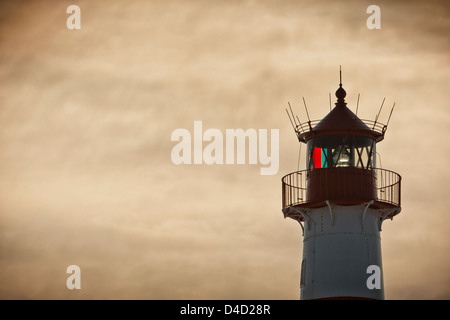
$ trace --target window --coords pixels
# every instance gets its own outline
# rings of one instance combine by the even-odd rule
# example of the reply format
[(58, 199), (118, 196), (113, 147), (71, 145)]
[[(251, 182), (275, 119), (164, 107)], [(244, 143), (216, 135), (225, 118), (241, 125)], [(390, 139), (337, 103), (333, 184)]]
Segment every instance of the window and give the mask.
[(375, 163), (376, 145), (374, 140), (367, 137), (348, 135), (333, 135), (329, 136), (317, 137), (308, 141), (307, 146), (307, 168), (311, 170), (315, 169), (337, 167), (359, 167), (365, 169), (370, 169), (375, 168)]

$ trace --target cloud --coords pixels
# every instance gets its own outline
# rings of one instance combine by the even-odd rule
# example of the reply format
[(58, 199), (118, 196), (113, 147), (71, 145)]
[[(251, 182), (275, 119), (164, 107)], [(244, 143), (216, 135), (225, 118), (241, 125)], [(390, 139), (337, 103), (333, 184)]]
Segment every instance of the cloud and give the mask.
[[(82, 28), (79, 32), (66, 30), (66, 4), (43, 1), (22, 3), (2, 3), (0, 11), (0, 81), (0, 146), (0, 277), (2, 298), (183, 299), (297, 299), (301, 252), (301, 230), (295, 222), (282, 219), (280, 177), (297, 169), (298, 146), (284, 110), (289, 100), (303, 122), (307, 118), (300, 98), (306, 98), (311, 119), (323, 118), (329, 110), (328, 93), (338, 89), (338, 65), (342, 65), (348, 104), (355, 111), (357, 94), (362, 93), (358, 116), (373, 120), (385, 95), (387, 103), (381, 117), (384, 121), (394, 100), (397, 104), (385, 139), (378, 147), (384, 168), (400, 172), (403, 178), (403, 213), (383, 225), (383, 258), (387, 298), (448, 298), (447, 256), (449, 238), (444, 222), (448, 220), (445, 208), (448, 148), (448, 41), (443, 41), (449, 22), (442, 14), (448, 5), (437, 2), (380, 2), (383, 29), (370, 32), (365, 26), (367, 2), (343, 4), (288, 1), (275, 4), (271, 2), (151, 1), (138, 1), (125, 5), (118, 1), (98, 2), (80, 1)], [(193, 120), (202, 120), (205, 128), (280, 128), (280, 169), (277, 176), (259, 176), (259, 165), (175, 166), (170, 160), (171, 132), (178, 128), (193, 129)], [(82, 290), (76, 293), (65, 289), (66, 267), (78, 263), (82, 270)], [(439, 270), (428, 278), (420, 278), (427, 267)]]

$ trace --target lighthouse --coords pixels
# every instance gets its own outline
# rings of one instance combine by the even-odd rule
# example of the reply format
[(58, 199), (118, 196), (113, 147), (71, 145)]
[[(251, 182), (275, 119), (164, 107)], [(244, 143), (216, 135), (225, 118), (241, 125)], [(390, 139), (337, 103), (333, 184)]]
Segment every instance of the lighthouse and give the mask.
[(284, 217), (294, 219), (300, 223), (303, 239), (303, 253), (300, 272), (300, 299), (384, 299), (384, 289), (380, 232), (384, 221), (398, 215), (401, 210), (401, 178), (399, 174), (377, 166), (377, 144), (383, 140), (389, 123), (383, 124), (378, 121), (380, 111), (374, 120), (362, 120), (348, 108), (345, 100), (346, 92), (342, 86), (342, 76), (336, 94), (337, 101), (330, 112), (321, 120), (311, 120), (301, 123), (291, 110), (290, 118), (299, 142), (306, 144), (306, 169), (286, 174), (282, 179), (282, 210)]

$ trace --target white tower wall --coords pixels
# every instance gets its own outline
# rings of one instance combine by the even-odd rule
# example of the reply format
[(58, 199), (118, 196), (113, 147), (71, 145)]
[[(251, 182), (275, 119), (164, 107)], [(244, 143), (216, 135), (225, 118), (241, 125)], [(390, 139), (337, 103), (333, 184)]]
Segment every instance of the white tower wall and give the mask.
[[(384, 292), (382, 272), (382, 261), (380, 237), (381, 224), (379, 211), (364, 205), (344, 206), (330, 204), (321, 208), (313, 208), (304, 209), (303, 214), (305, 220), (304, 227), (303, 252), (300, 285), (300, 291), (301, 299), (344, 298), (355, 298), (384, 299)], [(367, 268), (372, 265), (378, 266), (380, 271), (380, 288), (368, 289), (367, 280), (373, 273), (367, 273)]]

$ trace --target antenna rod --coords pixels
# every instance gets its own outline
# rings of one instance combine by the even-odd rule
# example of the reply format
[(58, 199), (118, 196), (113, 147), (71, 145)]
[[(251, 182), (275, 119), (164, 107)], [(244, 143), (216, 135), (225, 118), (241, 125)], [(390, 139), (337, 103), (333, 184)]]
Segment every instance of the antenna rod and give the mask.
[(310, 119), (308, 111), (304, 97), (302, 97), (305, 108), (307, 115), (309, 123), (310, 121)]
[[(299, 123), (300, 125), (301, 123), (301, 122), (298, 116), (296, 116), (297, 120)], [(301, 126), (300, 127), (301, 129)]]
[(384, 103), (385, 101), (385, 97), (383, 100), (379, 111), (375, 118), (375, 121), (372, 129), (373, 131), (376, 125), (380, 114)]
[(295, 132), (295, 127), (292, 121), (288, 111), (286, 107), (285, 111), (286, 110), (288, 116), (292, 126)]
[(395, 106), (395, 101), (394, 103), (390, 113), (386, 126), (387, 128), (388, 125), (392, 114)]
[(293, 113), (290, 103), (288, 101), (288, 103), (291, 113), (294, 123), (296, 126), (296, 128), (299, 124), (300, 126), (300, 123), (297, 125), (294, 114)]
[(360, 96), (359, 92), (358, 94), (357, 104), (356, 111), (356, 116), (358, 112), (358, 111)]
[(329, 102), (330, 110), (330, 112), (332, 107), (331, 106), (331, 93), (329, 93)]
[(385, 98), (384, 98), (381, 105), (378, 115), (376, 117), (375, 121), (376, 123), (378, 119), (380, 114), (383, 107), (384, 101), (385, 103)]

